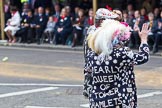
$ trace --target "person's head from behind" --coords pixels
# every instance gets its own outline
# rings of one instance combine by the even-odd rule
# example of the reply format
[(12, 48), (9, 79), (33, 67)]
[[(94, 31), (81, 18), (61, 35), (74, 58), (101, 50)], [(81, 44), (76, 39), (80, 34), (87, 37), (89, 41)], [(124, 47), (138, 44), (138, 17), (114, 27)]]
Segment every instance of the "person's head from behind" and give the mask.
[(139, 10), (136, 10), (134, 13), (134, 17), (136, 18), (140, 18), (140, 14)]
[(84, 10), (83, 9), (79, 9), (78, 14), (79, 17), (83, 17), (84, 15)]
[(107, 19), (106, 21), (105, 19), (101, 25), (101, 27), (96, 30), (93, 34), (89, 35), (87, 39), (88, 39), (88, 45), (93, 51), (99, 55), (102, 53), (103, 54), (109, 56), (110, 54), (113, 50), (112, 50), (114, 46), (120, 44), (121, 42), (125, 40), (129, 40), (129, 38), (131, 34), (129, 31), (129, 26), (123, 23), (121, 23), (118, 21)]
[(153, 21), (154, 19), (154, 15), (151, 11), (148, 15), (148, 17), (149, 21)]
[(38, 14), (42, 14), (41, 15), (45, 12), (44, 11), (43, 7), (39, 7), (38, 10)]
[(60, 8), (59, 4), (55, 4), (54, 7), (55, 12), (60, 12)]
[(94, 17), (94, 14), (93, 9), (90, 9), (88, 13), (89, 17)]
[(61, 16), (67, 16), (67, 12), (66, 8), (63, 8), (61, 11)]
[(146, 15), (147, 11), (146, 12), (146, 7), (145, 9), (144, 7), (140, 9), (140, 13), (142, 17), (143, 16)]

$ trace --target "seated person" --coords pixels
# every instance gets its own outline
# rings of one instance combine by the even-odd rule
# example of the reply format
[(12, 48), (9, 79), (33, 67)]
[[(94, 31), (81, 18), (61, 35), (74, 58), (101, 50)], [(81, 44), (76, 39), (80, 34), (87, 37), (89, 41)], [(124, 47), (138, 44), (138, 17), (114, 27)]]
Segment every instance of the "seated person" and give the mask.
[(130, 45), (128, 46), (138, 48), (140, 44), (140, 40), (139, 36), (138, 31), (141, 30), (142, 26), (145, 21), (140, 15), (139, 11), (137, 9), (134, 13), (134, 17), (136, 17), (132, 19), (130, 24), (132, 28), (132, 34), (130, 40)]
[(160, 42), (161, 32), (162, 26), (161, 22), (158, 22), (158, 21), (154, 19), (154, 14), (153, 13), (149, 13), (148, 16), (149, 20), (148, 23), (151, 30), (148, 35), (148, 37), (149, 41), (153, 41), (153, 48), (152, 52), (154, 53), (158, 52), (158, 47)]
[(89, 12), (89, 16), (85, 19), (84, 26), (83, 35), (86, 36), (87, 35), (87, 31), (90, 26), (94, 25), (94, 14), (92, 9), (90, 9)]
[(55, 26), (55, 37), (54, 44), (57, 44), (62, 43), (64, 46), (66, 42), (66, 40), (68, 36), (72, 31), (72, 27), (71, 20), (69, 16), (67, 16), (67, 12), (65, 8), (63, 8), (61, 12), (61, 14), (58, 20), (58, 21)]
[(53, 41), (52, 43), (52, 38), (54, 31), (54, 29), (56, 22), (54, 22), (53, 17), (54, 16), (50, 16), (48, 21), (47, 24), (47, 25), (42, 38), (43, 38), (42, 41), (44, 41), (45, 36), (47, 36), (48, 40), (52, 45)]
[(28, 15), (23, 17), (21, 22), (21, 26), (20, 30), (18, 30), (16, 34), (21, 37), (22, 37), (22, 41), (20, 42), (24, 43), (28, 42), (29, 37), (28, 36), (28, 31), (30, 27), (31, 22), (32, 24), (33, 18), (32, 11), (30, 10), (28, 10), (27, 14)]
[(38, 10), (38, 14), (35, 16), (33, 24), (32, 23), (32, 28), (35, 28), (36, 34), (36, 40), (38, 45), (39, 45), (41, 40), (42, 36), (43, 33), (45, 28), (46, 28), (47, 20), (47, 18), (44, 14), (44, 9), (41, 7), (39, 7)]
[(16, 32), (21, 28), (19, 28), (21, 19), (20, 16), (20, 15), (17, 9), (15, 8), (17, 7), (12, 7), (11, 10), (11, 16), (12, 16), (10, 20), (9, 18), (6, 25), (8, 26), (4, 29), (4, 30), (9, 40), (7, 41), (14, 43), (16, 42), (16, 35), (15, 37)]
[(75, 46), (77, 41), (82, 39), (83, 37), (82, 38), (83, 33), (84, 23), (85, 17), (84, 16), (84, 12), (81, 8), (78, 12), (78, 17), (75, 18), (75, 22), (73, 26), (73, 40), (72, 47), (74, 47)]

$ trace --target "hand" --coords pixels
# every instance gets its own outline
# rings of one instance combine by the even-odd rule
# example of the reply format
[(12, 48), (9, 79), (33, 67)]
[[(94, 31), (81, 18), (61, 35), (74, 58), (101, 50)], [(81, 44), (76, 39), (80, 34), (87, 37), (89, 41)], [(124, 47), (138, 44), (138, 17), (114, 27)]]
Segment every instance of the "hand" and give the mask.
[(30, 25), (26, 23), (26, 24), (23, 25), (26, 27), (28, 27)]
[(40, 28), (40, 25), (36, 25), (36, 28)]
[(58, 28), (57, 31), (60, 32), (64, 29), (62, 28)]
[(143, 30), (139, 31), (139, 36), (141, 40), (141, 43), (147, 43), (148, 32), (149, 33), (151, 29), (151, 27), (149, 30), (149, 25), (146, 23), (144, 23), (142, 27), (142, 29)]
[(160, 22), (158, 22), (158, 27), (161, 28), (162, 27), (162, 23)]

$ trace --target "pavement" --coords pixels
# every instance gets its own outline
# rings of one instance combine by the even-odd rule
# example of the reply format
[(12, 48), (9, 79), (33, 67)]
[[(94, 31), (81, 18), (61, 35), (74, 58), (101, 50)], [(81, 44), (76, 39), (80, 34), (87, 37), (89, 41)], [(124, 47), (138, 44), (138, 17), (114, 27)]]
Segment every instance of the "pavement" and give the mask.
[[(16, 43), (6, 43), (6, 41), (2, 42), (0, 40), (0, 46), (4, 46), (15, 47), (30, 48), (44, 49), (48, 49), (61, 50), (76, 51), (83, 51), (83, 46), (79, 46), (73, 47), (65, 45), (60, 45), (46, 44), (47, 43), (39, 45), (38, 45), (35, 43), (28, 44)], [(158, 56), (162, 56), (162, 46), (158, 46), (160, 47), (159, 50), (160, 48), (159, 52), (155, 53), (155, 54), (150, 53), (151, 55)], [(134, 49), (132, 50), (136, 51), (138, 50)]]
[[(0, 46), (0, 104), (0, 108), (88, 108), (88, 99), (85, 99), (82, 95), (83, 73), (84, 60), (83, 57), (83, 51), (74, 49), (68, 46), (51, 46), (55, 48), (42, 48), (39, 46), (41, 48), (29, 47), (25, 47), (13, 46), (19, 44), (15, 44), (11, 45), (4, 46), (4, 45)], [(148, 63), (140, 66), (135, 66), (135, 70), (136, 80), (138, 91), (138, 104), (139, 108), (162, 108), (162, 99), (161, 101), (162, 93), (162, 56), (151, 56), (151, 57)], [(8, 59), (4, 61), (3, 60), (6, 56)], [(63, 49), (57, 47), (67, 48)]]

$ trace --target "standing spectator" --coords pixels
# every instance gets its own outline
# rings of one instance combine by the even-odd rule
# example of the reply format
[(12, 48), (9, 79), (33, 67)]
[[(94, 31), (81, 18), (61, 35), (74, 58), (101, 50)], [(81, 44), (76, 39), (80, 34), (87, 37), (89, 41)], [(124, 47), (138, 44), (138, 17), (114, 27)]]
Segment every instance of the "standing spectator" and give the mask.
[(133, 6), (132, 4), (128, 4), (127, 7), (128, 15), (129, 19), (132, 19), (134, 17), (134, 13)]
[(93, 25), (94, 25), (94, 13), (92, 9), (89, 10), (89, 15), (85, 20), (84, 24), (84, 28), (83, 35), (86, 36), (88, 28)]
[(16, 7), (12, 7), (11, 10), (11, 16), (12, 16), (10, 20), (9, 18), (6, 25), (8, 26), (3, 30), (5, 31), (7, 36), (9, 40), (9, 42), (15, 43), (16, 41), (16, 35), (15, 37), (16, 32), (21, 28), (19, 28), (21, 19), (20, 20), (20, 15)]
[(10, 2), (8, 1), (9, 2), (5, 1), (4, 8), (5, 15), (4, 13), (5, 17), (5, 23), (7, 23), (7, 21), (10, 17), (11, 19), (10, 6)]
[(21, 15), (22, 18), (27, 16), (29, 8), (29, 5), (26, 1), (23, 5), (23, 7)]
[(143, 23), (145, 22), (144, 19), (142, 19), (138, 10), (137, 9), (134, 13), (134, 17), (136, 18), (133, 18), (131, 22), (131, 26), (133, 30), (130, 40), (130, 47), (133, 47), (138, 48), (140, 43), (140, 39), (139, 36), (138, 31), (141, 30)]
[(157, 20), (154, 19), (154, 14), (153, 13), (149, 13), (148, 15), (149, 19), (148, 24), (151, 30), (149, 34), (149, 38), (148, 36), (149, 40), (152, 40), (153, 42), (153, 53), (154, 53), (158, 52), (158, 46), (160, 42), (160, 38), (162, 33), (161, 34), (162, 28), (162, 23), (157, 21)]
[(143, 18), (146, 22), (148, 19), (146, 8), (142, 7), (144, 8), (141, 8), (140, 12), (141, 16), (141, 18)]
[(64, 7), (61, 11), (61, 14), (58, 20), (58, 21), (55, 26), (55, 37), (54, 44), (56, 44), (56, 45), (60, 43), (61, 42), (64, 46), (66, 41), (66, 40), (69, 34), (71, 33), (72, 29), (72, 25), (70, 17), (67, 15), (67, 11)]
[(50, 16), (48, 21), (47, 24), (47, 25), (42, 38), (42, 43), (44, 40), (46, 36), (48, 41), (51, 45), (53, 42), (52, 41), (53, 33), (54, 35), (54, 30), (56, 22), (54, 22), (53, 17), (54, 16)]
[(154, 13), (154, 19), (156, 20), (160, 18), (160, 12), (159, 8), (155, 8), (154, 11), (153, 15)]
[(54, 6), (54, 10), (55, 10), (53, 17), (54, 15), (54, 21), (57, 22), (60, 16), (60, 8), (59, 4), (55, 4)]
[(70, 18), (72, 22), (74, 20), (74, 16), (72, 12), (71, 11), (71, 7), (69, 6), (65, 6), (66, 12), (67, 10), (67, 14)]
[(74, 10), (74, 18), (76, 19), (78, 16), (78, 12), (80, 9), (77, 5)]
[(49, 16), (53, 15), (51, 13), (50, 7), (49, 9), (48, 6), (45, 10), (45, 15), (48, 19), (49, 17)]
[(88, 0), (82, 0), (80, 3), (80, 8), (85, 10), (86, 16), (90, 8), (92, 8), (91, 2)]
[(151, 0), (144, 0), (143, 5), (142, 3), (142, 7), (146, 8), (147, 12), (151, 12), (152, 11)]
[(78, 12), (78, 16), (75, 20), (75, 22), (73, 26), (73, 40), (72, 47), (76, 47), (75, 46), (78, 40), (80, 40), (81, 41), (83, 37), (82, 38), (83, 35), (84, 23), (85, 17), (84, 16), (84, 12), (81, 8)]
[(47, 18), (44, 14), (44, 10), (43, 7), (39, 7), (38, 10), (38, 15), (35, 16), (34, 22), (35, 26), (34, 25), (36, 32), (36, 38), (37, 44), (40, 44), (40, 40), (43, 32), (46, 26), (47, 22)]
[(123, 22), (125, 22), (130, 25), (131, 21), (132, 20), (128, 17), (128, 13), (125, 9), (123, 12)]

